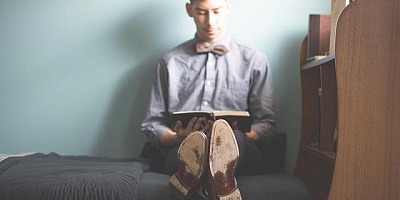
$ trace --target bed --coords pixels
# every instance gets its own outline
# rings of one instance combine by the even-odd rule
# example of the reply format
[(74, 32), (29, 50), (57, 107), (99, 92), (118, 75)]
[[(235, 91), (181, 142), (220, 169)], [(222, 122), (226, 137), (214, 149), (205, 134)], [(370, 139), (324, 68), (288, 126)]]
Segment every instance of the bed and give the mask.
[[(162, 159), (151, 149), (146, 144), (140, 158), (134, 159), (126, 159), (104, 158), (88, 156), (67, 156), (54, 153), (45, 154), (39, 153), (9, 157), (0, 162), (0, 200), (61, 200), (74, 199), (97, 200), (171, 200), (175, 199), (170, 192), (168, 185), (169, 176), (158, 171), (159, 163)], [(275, 165), (269, 164), (267, 170), (258, 171), (259, 175), (250, 175), (242, 174), (237, 177), (238, 186), (241, 191), (243, 199), (254, 200), (264, 199), (275, 200), (307, 200), (312, 199), (305, 184), (295, 177), (275, 169), (282, 167), (282, 157), (271, 149), (282, 148), (278, 141), (266, 148), (267, 157), (275, 159), (275, 162), (266, 158), (266, 162), (279, 163)], [(194, 200), (201, 199), (200, 195), (195, 194), (190, 199)], [(255, 169), (248, 169), (254, 172)]]
[(84, 156), (63, 156), (53, 153), (47, 154), (38, 153), (21, 157), (11, 157), (6, 159), (0, 163), (0, 200), (60, 200), (64, 199), (113, 200), (138, 199), (141, 177), (143, 173), (148, 168), (145, 163), (135, 160), (123, 160), (107, 158), (100, 158)]

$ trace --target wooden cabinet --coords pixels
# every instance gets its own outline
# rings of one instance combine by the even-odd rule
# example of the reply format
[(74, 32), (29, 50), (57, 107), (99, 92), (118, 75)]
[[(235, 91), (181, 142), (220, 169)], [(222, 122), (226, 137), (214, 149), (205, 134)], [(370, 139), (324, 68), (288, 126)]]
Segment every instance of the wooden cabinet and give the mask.
[[(400, 0), (357, 0), (346, 7), (339, 17), (336, 32), (335, 56), (329, 56), (323, 59), (310, 63), (305, 63), (305, 50), (307, 41), (302, 43), (301, 58), (302, 116), (301, 143), (296, 166), (295, 174), (307, 184), (315, 199), (346, 200), (382, 199), (389, 200), (400, 200), (400, 131), (400, 77)], [(335, 130), (338, 130), (337, 151), (334, 151), (334, 140)], [(316, 137), (319, 141), (318, 145), (314, 145)]]
[(338, 97), (338, 121), (339, 137), (333, 179), (329, 196), (329, 200), (362, 200), (369, 199), (400, 200), (400, 77), (400, 0), (356, 0), (348, 6), (341, 14), (337, 25), (336, 40), (336, 66)]
[(301, 178), (308, 186), (315, 199), (327, 199), (332, 179), (336, 153), (335, 152), (335, 132), (337, 129), (337, 88), (335, 66), (335, 57), (331, 55), (322, 59), (305, 64), (300, 67), (302, 95), (302, 122), (301, 143), (296, 167), (295, 171), (295, 175)]

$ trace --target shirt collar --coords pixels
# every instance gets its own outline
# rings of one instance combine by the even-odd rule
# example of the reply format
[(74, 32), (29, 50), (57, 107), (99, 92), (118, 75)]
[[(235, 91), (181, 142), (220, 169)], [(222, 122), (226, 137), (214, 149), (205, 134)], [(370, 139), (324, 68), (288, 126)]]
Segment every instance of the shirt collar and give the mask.
[[(228, 47), (228, 51), (230, 48), (230, 44), (232, 39), (231, 37), (227, 32), (224, 37), (217, 41), (212, 44), (215, 45), (224, 45), (227, 49)], [(199, 42), (203, 42), (202, 41), (197, 35), (196, 33), (193, 40), (194, 41), (194, 45)]]

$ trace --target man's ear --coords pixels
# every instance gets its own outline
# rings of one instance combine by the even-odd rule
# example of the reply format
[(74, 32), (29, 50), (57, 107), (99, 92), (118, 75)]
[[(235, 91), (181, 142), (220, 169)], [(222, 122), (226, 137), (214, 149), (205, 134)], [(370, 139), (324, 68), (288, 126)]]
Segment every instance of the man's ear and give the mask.
[(187, 14), (191, 17), (193, 17), (193, 13), (191, 8), (191, 4), (190, 3), (186, 3), (186, 10)]

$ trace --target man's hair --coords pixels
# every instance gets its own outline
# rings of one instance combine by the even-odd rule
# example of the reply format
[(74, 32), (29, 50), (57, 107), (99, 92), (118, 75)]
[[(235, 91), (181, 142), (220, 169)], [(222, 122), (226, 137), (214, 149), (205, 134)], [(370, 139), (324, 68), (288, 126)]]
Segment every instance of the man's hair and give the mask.
[[(192, 3), (197, 0), (190, 0), (190, 3)], [(226, 1), (228, 0), (224, 0)]]

